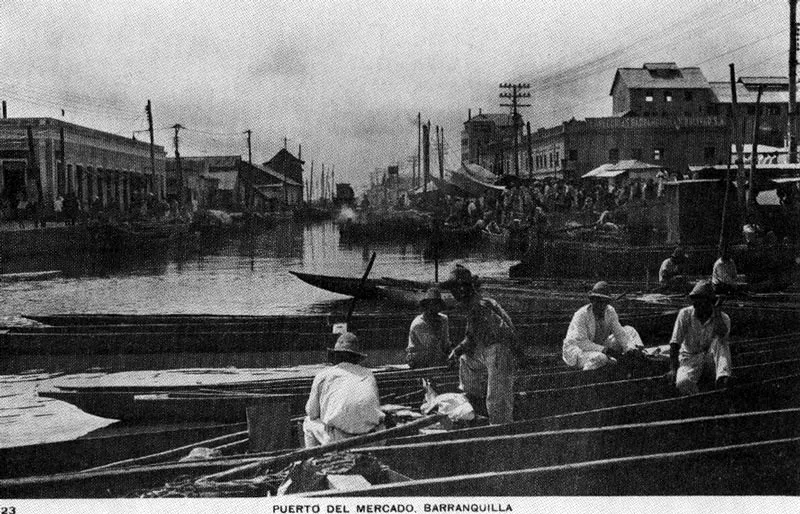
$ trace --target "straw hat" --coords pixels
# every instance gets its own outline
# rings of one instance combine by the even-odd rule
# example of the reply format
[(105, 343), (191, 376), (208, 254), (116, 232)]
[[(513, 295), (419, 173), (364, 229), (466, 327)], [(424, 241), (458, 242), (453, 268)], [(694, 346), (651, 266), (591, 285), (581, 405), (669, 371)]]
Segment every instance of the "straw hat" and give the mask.
[(327, 350), (334, 352), (345, 352), (357, 355), (366, 358), (366, 354), (360, 352), (360, 345), (357, 336), (350, 332), (345, 332), (344, 334), (340, 335), (335, 344), (334, 348), (330, 348)]
[(613, 300), (609, 292), (609, 286), (607, 282), (603, 281), (598, 281), (592, 288), (588, 294), (590, 299), (594, 298), (609, 301)]
[(714, 301), (716, 298), (713, 288), (712, 284), (707, 280), (702, 280), (697, 283), (689, 294), (689, 299), (701, 298), (705, 298)]
[(433, 286), (427, 290), (425, 295), (419, 302), (420, 306), (424, 308), (428, 305), (427, 304), (435, 302), (441, 306), (445, 305), (442, 299), (440, 288)]

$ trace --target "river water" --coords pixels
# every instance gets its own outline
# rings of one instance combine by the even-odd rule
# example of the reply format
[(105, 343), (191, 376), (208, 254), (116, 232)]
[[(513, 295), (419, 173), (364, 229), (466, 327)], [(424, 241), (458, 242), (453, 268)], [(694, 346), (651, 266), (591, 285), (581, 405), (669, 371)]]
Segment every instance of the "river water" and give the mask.
[[(233, 236), (211, 241), (197, 241), (168, 248), (155, 248), (142, 255), (116, 254), (90, 255), (58, 255), (5, 262), (5, 272), (33, 271), (61, 269), (65, 278), (45, 281), (0, 284), (0, 316), (66, 313), (187, 314), (223, 314), (234, 315), (295, 314), (328, 312), (347, 297), (317, 289), (302, 282), (290, 274), (290, 270), (322, 274), (361, 277), (374, 250), (378, 254), (370, 277), (390, 277), (433, 281), (435, 269), (433, 260), (424, 258), (421, 244), (390, 243), (374, 245), (340, 245), (338, 228), (330, 222), (306, 225), (286, 222), (252, 236)], [(440, 273), (443, 278), (455, 262), (462, 262), (482, 276), (504, 277), (514, 261), (480, 247), (457, 249), (440, 259)]]
[[(417, 244), (342, 245), (339, 241), (338, 227), (330, 222), (305, 225), (286, 222), (252, 236), (233, 236), (210, 240), (193, 241), (168, 248), (155, 248), (142, 255), (120, 254), (43, 256), (5, 261), (4, 272), (63, 270), (64, 278), (34, 282), (0, 283), (0, 316), (70, 313), (183, 314), (224, 314), (233, 315), (306, 314), (344, 310), (347, 297), (321, 290), (304, 283), (290, 274), (289, 270), (323, 274), (361, 277), (374, 250), (377, 256), (370, 276), (433, 280), (436, 264), (423, 256), (423, 247)], [(110, 424), (115, 421), (89, 415), (66, 403), (40, 397), (35, 393), (66, 377), (44, 373), (40, 370), (29, 370), (24, 373), (0, 376), (0, 447), (69, 440)], [(441, 259), (441, 277), (445, 276), (455, 262), (462, 262), (481, 276), (503, 277), (513, 261), (479, 247), (459, 249)], [(373, 309), (377, 306), (359, 303), (360, 309)]]

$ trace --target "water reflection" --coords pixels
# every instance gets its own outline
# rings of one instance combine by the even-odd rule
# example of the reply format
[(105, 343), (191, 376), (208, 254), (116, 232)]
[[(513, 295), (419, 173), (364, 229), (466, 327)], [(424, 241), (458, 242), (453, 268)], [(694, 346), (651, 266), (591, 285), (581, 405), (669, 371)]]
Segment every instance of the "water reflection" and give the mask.
[[(65, 278), (48, 281), (0, 284), (0, 314), (98, 313), (287, 314), (331, 311), (346, 297), (317, 289), (298, 280), (287, 272), (293, 270), (330, 275), (361, 277), (373, 251), (378, 254), (371, 276), (426, 280), (434, 279), (434, 262), (425, 256), (425, 244), (414, 242), (367, 244), (339, 243), (338, 227), (331, 222), (308, 225), (285, 222), (268, 229), (247, 233), (225, 233), (210, 237), (188, 237), (168, 246), (150, 248), (140, 252), (43, 256), (15, 260), (6, 264), (6, 272), (62, 269)], [(441, 257), (440, 273), (446, 273), (453, 261), (464, 261), (480, 275), (503, 276), (512, 262), (477, 247), (463, 247)]]

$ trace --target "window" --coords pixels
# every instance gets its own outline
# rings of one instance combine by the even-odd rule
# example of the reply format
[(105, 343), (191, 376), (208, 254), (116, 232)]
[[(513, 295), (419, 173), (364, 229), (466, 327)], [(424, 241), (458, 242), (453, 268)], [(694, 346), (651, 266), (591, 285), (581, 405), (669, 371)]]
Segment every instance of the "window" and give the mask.
[(645, 101), (648, 102), (653, 102), (653, 91), (651, 90), (646, 90), (645, 95)]
[(609, 161), (611, 162), (615, 162), (619, 160), (619, 149), (617, 148), (613, 148), (609, 149)]
[(769, 115), (780, 115), (781, 111), (780, 106), (775, 105), (771, 105), (767, 107), (767, 111)]
[(549, 153), (549, 167), (553, 167), (553, 152)]
[(708, 114), (711, 115), (717, 115), (718, 113), (718, 106), (714, 104), (709, 104), (707, 110)]
[(578, 157), (578, 153), (577, 150), (573, 149), (570, 149), (568, 155), (568, 160), (573, 161), (577, 161)]
[(560, 161), (559, 156), (560, 158), (560, 154), (557, 150), (555, 153), (555, 165), (557, 168), (560, 167)]
[(684, 97), (685, 101), (689, 102), (693, 100), (693, 95), (691, 91), (687, 91), (684, 93)]
[(711, 163), (715, 160), (716, 148), (714, 147), (705, 147), (704, 150), (704, 161), (707, 163)]
[(756, 111), (755, 106), (751, 105), (748, 105), (747, 108), (747, 114), (750, 115), (755, 115)]
[(671, 100), (673, 99), (671, 91), (665, 91), (664, 94), (664, 101), (668, 103), (673, 101)]
[(663, 159), (664, 153), (664, 149), (662, 148), (654, 148), (653, 153), (653, 160), (656, 161), (660, 161)]
[(633, 148), (632, 151), (632, 158), (636, 160), (641, 160), (643, 155), (643, 151), (642, 148)]

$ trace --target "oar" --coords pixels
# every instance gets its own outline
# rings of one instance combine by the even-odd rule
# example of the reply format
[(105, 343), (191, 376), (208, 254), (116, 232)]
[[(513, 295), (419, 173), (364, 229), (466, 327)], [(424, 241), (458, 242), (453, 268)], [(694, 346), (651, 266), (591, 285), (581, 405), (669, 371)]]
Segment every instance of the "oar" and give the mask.
[(274, 469), (285, 466), (293, 462), (319, 456), (331, 452), (345, 450), (407, 434), (440, 421), (445, 416), (437, 414), (432, 414), (409, 423), (389, 429), (366, 434), (325, 445), (303, 449), (249, 463), (221, 472), (205, 476), (197, 481), (201, 483), (219, 482), (237, 479), (263, 469)]
[[(370, 260), (362, 278), (359, 287), (359, 292), (363, 292), (364, 287), (375, 260), (376, 256), (376, 252), (373, 252)], [(357, 301), (357, 297), (353, 295), (350, 305), (349, 310), (346, 317), (345, 323), (349, 324), (351, 318)]]

